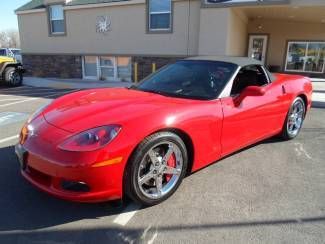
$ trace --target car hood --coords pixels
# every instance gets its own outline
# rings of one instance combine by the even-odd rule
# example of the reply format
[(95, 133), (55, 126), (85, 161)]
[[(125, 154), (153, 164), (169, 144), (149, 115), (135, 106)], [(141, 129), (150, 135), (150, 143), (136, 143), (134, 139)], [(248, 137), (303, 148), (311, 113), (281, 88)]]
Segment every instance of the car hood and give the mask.
[(43, 114), (47, 122), (61, 129), (71, 132), (78, 132), (103, 125), (114, 124), (118, 124), (122, 125), (133, 120), (140, 121), (142, 117), (152, 114), (162, 114), (161, 111), (168, 109), (168, 111), (175, 113), (181, 107), (187, 104), (193, 103), (193, 100), (175, 98), (162, 96), (162, 95), (134, 90), (125, 88), (103, 89), (88, 90), (70, 94), (56, 100), (44, 110)]

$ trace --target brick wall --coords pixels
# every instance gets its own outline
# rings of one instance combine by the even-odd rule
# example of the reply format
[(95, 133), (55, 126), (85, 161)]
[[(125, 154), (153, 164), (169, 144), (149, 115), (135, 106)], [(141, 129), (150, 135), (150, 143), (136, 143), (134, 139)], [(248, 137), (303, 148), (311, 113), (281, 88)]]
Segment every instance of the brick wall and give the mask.
[(65, 55), (37, 55), (23, 54), (23, 64), (26, 71), (26, 76), (44, 77), (59, 78), (82, 78), (82, 61), (81, 56)]

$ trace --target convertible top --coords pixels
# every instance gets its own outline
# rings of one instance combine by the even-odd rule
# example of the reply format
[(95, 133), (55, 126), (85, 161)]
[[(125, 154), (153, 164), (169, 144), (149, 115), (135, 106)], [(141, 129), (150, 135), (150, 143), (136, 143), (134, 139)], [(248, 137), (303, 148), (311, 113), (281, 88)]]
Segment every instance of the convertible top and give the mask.
[(191, 57), (184, 60), (194, 60), (213, 61), (218, 61), (232, 63), (237, 65), (241, 67), (249, 65), (263, 65), (262, 62), (259, 61), (251, 58), (245, 57), (226, 56), (198, 56), (194, 57)]

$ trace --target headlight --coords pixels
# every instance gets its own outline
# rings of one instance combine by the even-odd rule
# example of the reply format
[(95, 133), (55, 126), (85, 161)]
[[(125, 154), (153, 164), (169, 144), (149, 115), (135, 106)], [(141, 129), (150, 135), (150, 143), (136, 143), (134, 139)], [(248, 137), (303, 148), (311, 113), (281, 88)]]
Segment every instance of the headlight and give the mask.
[(28, 127), (32, 126), (29, 124), (36, 118), (45, 110), (47, 106), (49, 106), (51, 102), (49, 102), (39, 108), (29, 117), (27, 121), (24, 125), (20, 133), (19, 140), (20, 144), (24, 144), (27, 139), (29, 132), (30, 134), (30, 128)]
[(101, 148), (108, 144), (110, 142), (117, 136), (121, 129), (121, 126), (117, 125), (107, 125), (109, 126), (104, 126), (91, 129), (78, 134), (71, 137), (64, 142), (60, 145), (59, 146), (60, 149), (68, 151), (93, 151)]
[(47, 107), (52, 103), (50, 102), (47, 103), (39, 108), (31, 115), (27, 121), (27, 125), (28, 124), (31, 122), (43, 112), (46, 108)]

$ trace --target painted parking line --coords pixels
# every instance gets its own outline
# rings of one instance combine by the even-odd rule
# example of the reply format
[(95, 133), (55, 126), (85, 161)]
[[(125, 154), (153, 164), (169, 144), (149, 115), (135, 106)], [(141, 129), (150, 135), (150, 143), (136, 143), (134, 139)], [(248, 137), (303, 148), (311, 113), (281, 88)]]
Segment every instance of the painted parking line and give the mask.
[(15, 102), (5, 104), (1, 104), (0, 107), (7, 107), (8, 106), (17, 104), (26, 102), (31, 101), (33, 101), (41, 98), (29, 98), (31, 99), (26, 99)]
[(312, 96), (312, 100), (318, 102), (325, 102), (325, 93), (320, 93), (314, 92)]
[(8, 137), (3, 139), (0, 139), (0, 144), (10, 141), (14, 140), (19, 138), (19, 135), (15, 135), (15, 136)]
[(2, 92), (6, 94), (9, 93), (11, 94), (12, 93), (29, 92), (30, 91), (53, 91), (64, 90), (69, 90), (67, 89), (50, 88), (31, 88), (33, 89), (25, 88), (27, 89), (15, 90), (1, 90), (0, 88), (0, 93), (2, 93)]
[(113, 223), (123, 226), (125, 226), (132, 218), (137, 212), (140, 208), (140, 206), (136, 204), (130, 204), (124, 209), (123, 213), (119, 214), (114, 220)]
[(1, 99), (0, 97), (0, 102), (7, 101), (19, 100), (22, 98), (13, 98)]
[(13, 105), (22, 103), (27, 102), (38, 100), (44, 98), (48, 98), (53, 97), (58, 95), (62, 95), (73, 92), (81, 90), (82, 89), (77, 89), (73, 90), (65, 92), (60, 92), (53, 94), (40, 97), (31, 98), (27, 99), (25, 99), (15, 102), (5, 104), (1, 104), (0, 107), (5, 107)]
[(24, 121), (30, 116), (26, 113), (10, 112), (0, 112), (0, 127), (5, 126), (9, 124), (17, 123), (18, 122)]

